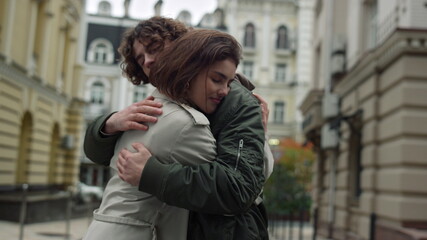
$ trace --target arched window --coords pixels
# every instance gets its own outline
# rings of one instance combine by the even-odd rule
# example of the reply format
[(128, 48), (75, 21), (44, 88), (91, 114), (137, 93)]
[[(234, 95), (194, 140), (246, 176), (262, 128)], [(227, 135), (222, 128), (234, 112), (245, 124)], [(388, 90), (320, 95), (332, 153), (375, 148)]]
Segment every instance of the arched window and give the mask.
[(105, 90), (105, 86), (100, 82), (95, 82), (91, 87), (91, 94), (90, 99), (91, 103), (99, 104), (103, 104), (104, 100)]
[(110, 41), (109, 41), (105, 39), (94, 39), (90, 45), (87, 56), (87, 60), (89, 63), (108, 64), (112, 64), (114, 60), (114, 53), (113, 46)]
[(244, 43), (244, 47), (255, 47), (255, 28), (253, 24), (252, 23), (248, 23), (245, 27)]
[(19, 153), (17, 161), (16, 174), (16, 183), (20, 184), (28, 182), (28, 174), (30, 162), (31, 142), (31, 137), (33, 130), (33, 120), (31, 114), (26, 111), (21, 122), (21, 127), (19, 147)]
[(289, 48), (289, 44), (288, 31), (286, 27), (282, 25), (282, 26), (279, 27), (277, 31), (277, 41), (276, 45), (277, 49), (287, 49)]
[(98, 14), (101, 15), (107, 16), (111, 16), (111, 4), (107, 1), (101, 1), (100, 3), (99, 1), (98, 8)]
[(192, 17), (190, 12), (186, 10), (184, 10), (180, 12), (177, 18), (177, 20), (182, 22), (183, 23), (188, 26), (191, 26), (192, 24)]
[(57, 174), (58, 167), (58, 163), (60, 155), (60, 142), (59, 129), (59, 125), (56, 123), (53, 128), (51, 136), (50, 147), (50, 154), (48, 170), (48, 183), (51, 184), (55, 184), (56, 177), (58, 173)]
[(101, 43), (100, 43), (96, 45), (94, 50), (95, 56), (95, 62), (100, 63), (106, 63), (107, 57), (107, 48), (105, 44)]

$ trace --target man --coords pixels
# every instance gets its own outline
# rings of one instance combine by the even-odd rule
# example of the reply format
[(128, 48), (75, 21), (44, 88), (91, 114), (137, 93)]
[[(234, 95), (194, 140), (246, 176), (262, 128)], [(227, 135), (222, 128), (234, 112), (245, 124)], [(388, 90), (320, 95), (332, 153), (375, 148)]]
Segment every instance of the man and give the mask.
[[(136, 152), (131, 152), (125, 149), (121, 151), (118, 164), (120, 178), (134, 185), (139, 185), (139, 190), (152, 194), (167, 204), (191, 210), (188, 228), (188, 239), (268, 239), (266, 213), (260, 195), (265, 178), (264, 169), (264, 129), (263, 122), (267, 122), (268, 110), (267, 106), (261, 98), (264, 113), (263, 117), (258, 102), (249, 91), (237, 83), (232, 83), (230, 92), (218, 109), (210, 118), (212, 132), (217, 141), (217, 157), (212, 163), (193, 166), (185, 166), (178, 164), (162, 164), (142, 145), (137, 143), (133, 145)], [(149, 69), (155, 60), (156, 54), (174, 40), (176, 35), (185, 34), (185, 30), (177, 32), (182, 26), (174, 20), (157, 17), (138, 23), (133, 31), (125, 36), (119, 49), (125, 60), (121, 65), (125, 74), (135, 84), (148, 82)], [(141, 122), (155, 122), (156, 118), (148, 115), (161, 113), (149, 98), (143, 102), (133, 105), (123, 110), (98, 119), (87, 128), (84, 146), (86, 155), (94, 162), (108, 165), (113, 154), (115, 143), (121, 132), (131, 129), (147, 130)]]

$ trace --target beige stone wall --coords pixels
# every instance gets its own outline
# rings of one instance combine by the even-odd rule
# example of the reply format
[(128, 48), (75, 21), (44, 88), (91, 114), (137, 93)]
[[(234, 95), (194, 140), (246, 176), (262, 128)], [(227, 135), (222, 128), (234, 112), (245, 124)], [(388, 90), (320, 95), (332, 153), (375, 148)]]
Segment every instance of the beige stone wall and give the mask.
[(427, 181), (427, 162), (425, 161), (427, 141), (427, 129), (424, 125), (427, 121), (427, 71), (425, 67), (427, 63), (427, 55), (421, 56), (407, 54), (398, 59), (379, 77), (379, 90), (382, 96), (379, 100), (378, 113), (381, 119), (381, 124), (378, 129), (378, 141), (379, 139), (377, 166), (378, 164), (377, 187), (380, 192), (376, 203), (379, 213), (395, 221), (422, 221), (427, 222), (427, 189), (425, 184), (419, 184)]
[[(404, 2), (378, 0), (377, 13), (376, 18), (367, 18), (368, 1), (348, 0), (348, 8), (342, 10), (346, 17), (332, 15), (335, 27), (345, 22), (342, 18), (347, 18), (348, 27), (346, 33), (346, 73), (331, 84), (333, 93), (339, 95), (341, 116), (350, 117), (359, 110), (363, 111), (360, 130), (362, 147), (360, 161), (362, 168), (360, 175), (360, 197), (355, 192), (355, 170), (354, 166), (355, 152), (354, 133), (347, 121), (342, 121), (339, 130), (340, 141), (336, 149), (322, 149), (317, 144), (318, 162), (314, 169), (316, 188), (313, 193), (314, 207), (319, 210), (318, 231), (319, 235), (336, 239), (371, 239), (370, 233), (374, 233), (377, 239), (419, 239), (427, 228), (427, 175), (427, 130), (426, 126), (427, 118), (427, 31), (424, 25), (421, 29), (417, 20), (411, 23), (410, 16), (415, 19), (420, 17), (418, 9), (424, 9), (423, 1), (419, 0)], [(321, 48), (315, 61), (315, 76), (312, 80), (313, 91), (322, 86), (316, 78), (316, 74), (325, 70), (325, 60), (319, 57), (323, 52), (328, 33), (322, 31), (328, 16), (326, 1), (316, 1), (316, 21), (318, 28), (314, 31), (315, 40), (313, 44), (314, 53)], [(324, 119), (320, 126), (307, 125), (304, 131), (307, 137), (312, 141), (320, 138), (320, 128), (334, 119)], [(305, 118), (315, 119), (322, 116), (321, 112), (316, 116), (310, 108), (315, 102), (309, 94), (301, 108)], [(372, 27), (370, 20), (377, 20), (375, 33), (376, 41), (372, 43)], [(376, 221), (372, 229), (371, 225), (375, 215)]]
[[(402, 45), (392, 53), (385, 42), (385, 48), (380, 48), (366, 58), (368, 69), (364, 67), (356, 67), (337, 87), (336, 92), (342, 97), (341, 112), (349, 114), (359, 109), (363, 109), (362, 143), (363, 147), (361, 160), (363, 168), (361, 175), (362, 194), (355, 204), (348, 200), (348, 189), (351, 187), (347, 181), (350, 167), (346, 166), (348, 162), (348, 141), (345, 141), (349, 130), (347, 125), (341, 125), (342, 137), (338, 159), (336, 198), (335, 203), (336, 211), (334, 228), (343, 229), (350, 233), (354, 233), (364, 239), (368, 239), (370, 227), (369, 217), (371, 213), (377, 214), (377, 224), (385, 223), (400, 227), (422, 226), (427, 227), (427, 187), (423, 183), (427, 182), (427, 163), (425, 159), (427, 152), (427, 131), (425, 125), (427, 121), (427, 71), (425, 67), (427, 63), (427, 49)], [(402, 43), (413, 37), (410, 32), (395, 32), (395, 39), (391, 38), (392, 44)], [(427, 39), (427, 31), (417, 36), (422, 39)], [(383, 65), (376, 65), (379, 59), (383, 61)]]
[[(79, 100), (79, 93), (75, 90), (80, 88), (80, 83), (76, 63), (77, 42), (80, 17), (83, 12), (83, 0), (46, 0), (42, 1), (6, 0), (0, 3), (0, 71), (0, 162), (1, 166), (0, 175), (0, 186), (12, 186), (26, 182), (32, 185), (67, 185), (75, 183), (78, 178), (78, 174), (82, 121), (81, 107), (83, 103)], [(70, 149), (66, 149), (61, 146), (61, 141), (64, 136), (73, 136), (75, 145)], [(17, 177), (21, 172), (23, 177)]]

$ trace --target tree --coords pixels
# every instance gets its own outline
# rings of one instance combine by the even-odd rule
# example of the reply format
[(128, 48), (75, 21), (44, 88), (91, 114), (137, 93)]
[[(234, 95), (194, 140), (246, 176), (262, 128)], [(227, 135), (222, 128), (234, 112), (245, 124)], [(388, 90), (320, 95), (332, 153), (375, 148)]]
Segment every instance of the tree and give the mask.
[(265, 203), (269, 212), (273, 212), (277, 214), (284, 215), (291, 214), (296, 211), (304, 211), (310, 209), (311, 201), (309, 194), (311, 190), (312, 167), (315, 157), (311, 144), (303, 145), (291, 139), (282, 139), (277, 146), (272, 147), (275, 157), (275, 163), (274, 170), (268, 181), (267, 181), (264, 189)]

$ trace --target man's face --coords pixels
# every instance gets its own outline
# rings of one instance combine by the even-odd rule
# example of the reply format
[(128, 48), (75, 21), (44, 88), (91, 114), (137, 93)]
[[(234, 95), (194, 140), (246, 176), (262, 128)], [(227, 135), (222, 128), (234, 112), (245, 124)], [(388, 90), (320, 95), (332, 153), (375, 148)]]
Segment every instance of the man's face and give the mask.
[(156, 51), (148, 51), (147, 47), (145, 46), (148, 46), (149, 42), (147, 42), (135, 40), (133, 46), (133, 50), (135, 54), (135, 59), (141, 67), (146, 75), (149, 76), (151, 66), (153, 65), (156, 60), (158, 54), (165, 48), (169, 46), (170, 45), (170, 41), (165, 40), (164, 48), (160, 50)]

